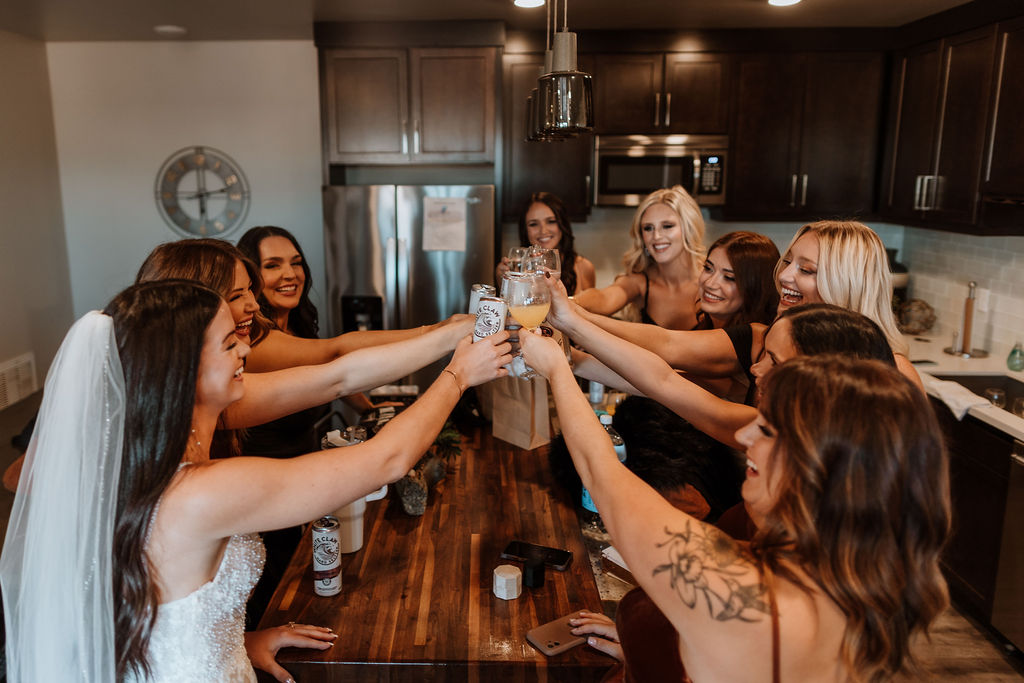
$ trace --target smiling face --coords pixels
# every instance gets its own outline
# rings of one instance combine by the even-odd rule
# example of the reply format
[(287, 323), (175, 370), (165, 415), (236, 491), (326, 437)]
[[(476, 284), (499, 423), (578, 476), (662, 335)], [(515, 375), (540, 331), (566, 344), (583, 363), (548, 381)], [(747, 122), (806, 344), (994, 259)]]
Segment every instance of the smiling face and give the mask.
[(222, 304), (204, 334), (204, 341), (199, 360), (196, 391), (196, 407), (208, 408), (218, 414), (226, 407), (244, 396), (244, 385), (242, 380), (244, 364), (244, 358), (248, 355), (250, 347), (236, 336), (234, 322), (227, 304)]
[(562, 232), (552, 209), (542, 202), (535, 202), (530, 205), (525, 217), (525, 223), (528, 240), (530, 244), (549, 249), (556, 249), (561, 241)]
[(259, 308), (252, 290), (252, 283), (244, 264), (240, 261), (236, 261), (232, 289), (225, 296), (231, 316), (235, 325), (235, 333), (241, 341), (248, 341), (254, 314)]
[(720, 320), (726, 320), (740, 309), (743, 303), (732, 267), (724, 248), (718, 247), (713, 250), (706, 259), (698, 281), (701, 300), (701, 309), (713, 317)]
[(683, 238), (680, 218), (670, 206), (662, 203), (654, 204), (644, 211), (640, 221), (640, 232), (645, 247), (653, 260), (657, 263), (667, 263), (680, 257), (684, 251)]
[(741, 488), (741, 494), (752, 519), (757, 526), (765, 518), (778, 498), (780, 486), (779, 484), (778, 467), (773, 467), (773, 461), (777, 456), (777, 429), (766, 420), (759, 412), (754, 420), (736, 432), (736, 439), (745, 450), (747, 460), (746, 476)]
[(302, 258), (289, 239), (279, 236), (270, 236), (262, 240), (259, 244), (260, 264), (261, 276), (263, 280), (263, 296), (274, 311), (291, 310), (299, 305), (305, 281), (305, 272)]
[(792, 338), (792, 323), (786, 318), (780, 318), (769, 329), (766, 335), (762, 354), (756, 363), (752, 365), (751, 372), (754, 376), (758, 389), (756, 397), (759, 403), (761, 394), (760, 388), (763, 377), (773, 368), (786, 361), (799, 355)]
[(801, 304), (822, 302), (817, 286), (819, 247), (817, 236), (809, 231), (796, 240), (782, 260), (783, 268), (779, 271), (777, 281), (781, 294), (778, 311)]

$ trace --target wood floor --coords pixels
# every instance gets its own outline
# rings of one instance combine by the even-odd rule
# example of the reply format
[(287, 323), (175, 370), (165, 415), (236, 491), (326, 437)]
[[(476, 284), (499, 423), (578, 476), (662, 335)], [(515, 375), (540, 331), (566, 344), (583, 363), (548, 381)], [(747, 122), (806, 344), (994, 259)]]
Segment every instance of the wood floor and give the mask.
[(951, 607), (938, 621), (933, 629), (931, 641), (920, 644), (920, 656), (926, 668), (924, 675), (917, 677), (904, 677), (897, 680), (901, 683), (920, 680), (937, 683), (987, 683), (1018, 682), (1024, 680), (1024, 663), (1019, 653), (1015, 656), (1004, 654), (1002, 646), (988, 639), (969, 621)]

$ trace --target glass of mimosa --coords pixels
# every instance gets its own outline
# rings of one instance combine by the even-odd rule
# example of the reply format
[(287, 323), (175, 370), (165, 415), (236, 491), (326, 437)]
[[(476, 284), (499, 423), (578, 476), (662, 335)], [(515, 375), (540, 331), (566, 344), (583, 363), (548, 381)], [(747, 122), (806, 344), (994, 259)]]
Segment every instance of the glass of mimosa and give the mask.
[[(551, 300), (550, 289), (545, 281), (543, 271), (522, 274), (507, 281), (508, 287), (506, 297), (510, 316), (530, 333), (544, 321), (550, 308)], [(529, 369), (523, 377), (528, 379), (537, 376), (533, 369)]]

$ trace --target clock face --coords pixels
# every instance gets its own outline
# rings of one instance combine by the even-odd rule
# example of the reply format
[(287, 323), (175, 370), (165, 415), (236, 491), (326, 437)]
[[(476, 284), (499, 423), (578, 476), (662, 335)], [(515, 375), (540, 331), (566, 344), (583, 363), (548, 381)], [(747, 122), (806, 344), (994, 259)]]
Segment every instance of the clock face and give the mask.
[(217, 237), (225, 235), (242, 223), (248, 210), (250, 199), (249, 185), (237, 163), (224, 153), (211, 147), (193, 146), (175, 152), (163, 164), (156, 178), (155, 197), (160, 214), (172, 228), (188, 237)]

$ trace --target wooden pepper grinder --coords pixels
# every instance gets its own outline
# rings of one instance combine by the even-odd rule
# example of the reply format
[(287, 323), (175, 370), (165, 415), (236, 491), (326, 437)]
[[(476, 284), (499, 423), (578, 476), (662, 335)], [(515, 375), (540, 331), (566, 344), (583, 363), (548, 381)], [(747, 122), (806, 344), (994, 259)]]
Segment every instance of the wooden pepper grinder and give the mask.
[(958, 338), (951, 347), (947, 347), (944, 351), (952, 355), (957, 355), (963, 358), (982, 358), (987, 357), (988, 353), (982, 350), (972, 348), (973, 315), (977, 283), (972, 281), (968, 283), (969, 291), (965, 303), (962, 327)]

